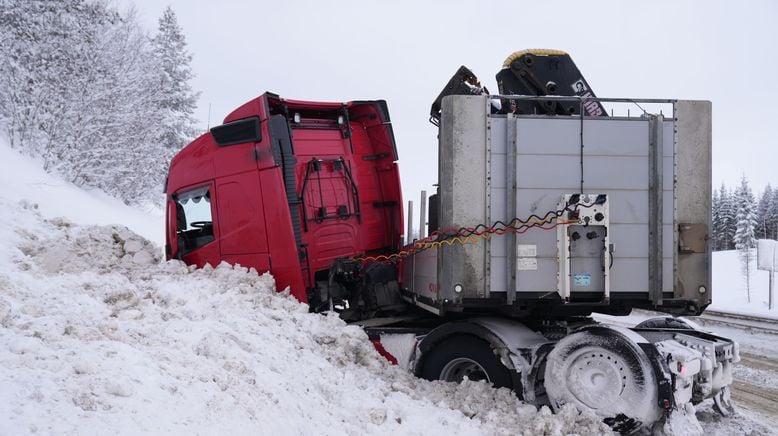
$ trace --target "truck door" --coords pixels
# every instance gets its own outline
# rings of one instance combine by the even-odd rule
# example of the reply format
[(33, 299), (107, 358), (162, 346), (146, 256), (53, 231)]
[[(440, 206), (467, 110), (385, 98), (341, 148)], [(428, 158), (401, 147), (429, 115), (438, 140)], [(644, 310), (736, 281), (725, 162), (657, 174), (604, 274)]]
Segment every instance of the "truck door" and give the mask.
[(226, 262), (254, 268), (261, 272), (270, 270), (267, 236), (263, 201), (260, 196), (261, 190), (259, 175), (256, 170), (243, 173), (219, 178), (216, 183), (218, 195), (219, 223), (222, 230), (219, 240), (222, 258)]

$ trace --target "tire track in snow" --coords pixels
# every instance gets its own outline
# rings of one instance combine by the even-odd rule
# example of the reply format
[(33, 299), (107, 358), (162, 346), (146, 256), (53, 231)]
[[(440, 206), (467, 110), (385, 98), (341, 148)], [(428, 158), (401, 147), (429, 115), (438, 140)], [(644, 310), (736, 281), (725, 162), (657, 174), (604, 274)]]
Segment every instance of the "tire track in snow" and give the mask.
[(741, 407), (760, 414), (763, 419), (772, 425), (778, 425), (778, 390), (771, 389), (756, 385), (740, 380), (735, 380), (732, 385), (732, 397), (737, 407)]
[(774, 334), (778, 335), (778, 321), (772, 319), (760, 317), (731, 314), (707, 310), (700, 317), (694, 318), (698, 323), (705, 324), (724, 325), (734, 327), (741, 329), (759, 331), (765, 333)]
[[(778, 388), (767, 386), (749, 378), (738, 377), (732, 383), (732, 397), (736, 406), (758, 413), (768, 424), (778, 426)], [(741, 352), (741, 360), (739, 364), (759, 373), (767, 379), (778, 379), (778, 363), (766, 357), (745, 352)]]

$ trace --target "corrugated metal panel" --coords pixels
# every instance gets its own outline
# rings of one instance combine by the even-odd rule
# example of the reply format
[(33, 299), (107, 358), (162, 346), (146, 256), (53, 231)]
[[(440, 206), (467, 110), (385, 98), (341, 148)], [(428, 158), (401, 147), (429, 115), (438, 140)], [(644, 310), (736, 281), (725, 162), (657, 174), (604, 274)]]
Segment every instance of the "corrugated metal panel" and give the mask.
[[(440, 140), (440, 156), (441, 228), (471, 226), (539, 215), (558, 209), (563, 195), (576, 193), (607, 194), (609, 213), (609, 241), (614, 247), (609, 287), (611, 293), (646, 293), (649, 289), (649, 224), (650, 136), (651, 124), (648, 117), (616, 118), (596, 118), (490, 115), (486, 96), (450, 96), (444, 101)], [(710, 288), (709, 252), (678, 254), (678, 225), (685, 223), (710, 225), (710, 104), (705, 102), (678, 102), (676, 113), (679, 121), (654, 116), (661, 136), (652, 143), (661, 145), (661, 166), (655, 174), (661, 174), (661, 216), (657, 217), (660, 231), (662, 291), (675, 292), (674, 296), (704, 303), (696, 293), (700, 283)], [(558, 291), (559, 251), (557, 231), (532, 230), (517, 236), (494, 236), (473, 246), (441, 248), (437, 261), (438, 301), (454, 298), (451, 290), (455, 284), (465, 285), (464, 297), (486, 297), (490, 292), (507, 292), (509, 302), (513, 290), (520, 299), (522, 293)]]

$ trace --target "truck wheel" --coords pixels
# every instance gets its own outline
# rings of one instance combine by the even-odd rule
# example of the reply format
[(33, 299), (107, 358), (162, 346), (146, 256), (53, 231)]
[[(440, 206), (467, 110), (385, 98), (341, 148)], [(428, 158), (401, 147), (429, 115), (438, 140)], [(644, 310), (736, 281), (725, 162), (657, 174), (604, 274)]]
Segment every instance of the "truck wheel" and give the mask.
[(671, 329), (706, 331), (694, 322), (684, 318), (679, 318), (668, 316), (659, 316), (661, 317), (656, 317), (645, 320), (634, 327), (637, 328), (648, 328)]
[(590, 410), (599, 416), (617, 432), (629, 433), (651, 425), (660, 418), (661, 412), (658, 405), (657, 382), (648, 359), (636, 343), (620, 333), (607, 329), (582, 331), (567, 336), (558, 342), (548, 356), (545, 369), (545, 387), (551, 407), (556, 413), (564, 404), (572, 404), (580, 410)]
[(428, 351), (422, 365), (420, 376), (428, 380), (441, 380), (451, 382), (462, 382), (466, 376), (470, 381), (485, 381), (497, 387), (506, 387), (513, 390), (513, 381), (509, 370), (501, 363), (499, 358), (494, 353), (489, 343), (474, 336), (468, 335), (457, 335), (443, 340)]

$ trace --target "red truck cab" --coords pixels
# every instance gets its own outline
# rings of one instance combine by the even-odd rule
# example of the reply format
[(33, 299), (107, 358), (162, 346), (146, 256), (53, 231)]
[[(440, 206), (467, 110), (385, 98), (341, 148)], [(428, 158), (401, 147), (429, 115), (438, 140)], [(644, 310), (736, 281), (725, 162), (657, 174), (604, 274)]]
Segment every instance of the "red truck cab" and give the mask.
[(226, 117), (223, 125), (213, 128), (182, 149), (172, 160), (167, 183), (166, 252), (168, 259), (177, 258), (200, 267), (209, 264), (214, 266), (223, 261), (273, 273), (278, 291), (288, 287), (298, 300), (306, 302), (317, 281), (327, 280), (328, 271), (336, 259), (395, 252), (402, 244), (403, 214), (396, 146), (386, 103), (382, 100), (329, 103), (287, 100), (266, 92), (238, 108)]

